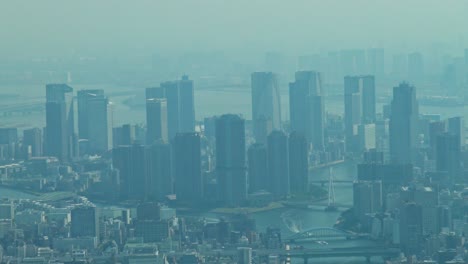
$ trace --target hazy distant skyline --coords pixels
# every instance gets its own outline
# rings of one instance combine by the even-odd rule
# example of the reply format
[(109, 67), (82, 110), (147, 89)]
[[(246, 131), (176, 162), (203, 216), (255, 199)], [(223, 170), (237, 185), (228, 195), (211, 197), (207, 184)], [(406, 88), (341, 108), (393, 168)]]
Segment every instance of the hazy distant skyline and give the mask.
[(307, 53), (342, 48), (356, 48), (379, 47), (410, 50), (428, 49), (435, 43), (450, 44), (449, 48), (464, 49), (468, 35), (468, 1), (437, 1), (433, 0), (395, 1), (356, 0), (350, 1), (329, 0), (325, 1), (305, 0), (282, 1), (278, 0), (235, 0), (230, 1), (200, 0), (195, 1), (105, 0), (84, 0), (78, 1), (42, 0), (38, 1), (3, 1), (0, 5), (0, 34), (2, 38), (0, 56), (39, 56), (80, 54), (101, 55), (114, 55), (124, 53), (147, 55), (153, 53), (178, 53), (195, 51), (258, 52), (271, 50), (296, 53)]

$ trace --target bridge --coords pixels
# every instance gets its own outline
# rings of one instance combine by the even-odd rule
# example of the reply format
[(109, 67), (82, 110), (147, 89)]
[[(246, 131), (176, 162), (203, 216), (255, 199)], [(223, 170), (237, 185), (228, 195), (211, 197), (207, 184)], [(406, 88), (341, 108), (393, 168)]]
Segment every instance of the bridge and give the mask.
[[(319, 184), (323, 186), (324, 185), (329, 183), (329, 180), (312, 180), (314, 181), (309, 181), (309, 183), (315, 184)], [(334, 185), (335, 184), (337, 183), (346, 184), (351, 184), (355, 182), (352, 180), (333, 180)]]
[[(313, 209), (319, 207), (324, 208), (328, 205), (326, 201), (317, 201), (315, 202), (310, 202), (307, 208), (308, 209)], [(334, 206), (340, 209), (346, 210), (351, 208), (354, 207), (350, 204), (340, 203), (334, 203)]]
[[(313, 201), (293, 202), (283, 202), (282, 204), (286, 207), (298, 209), (308, 210), (315, 211), (324, 211), (328, 204), (326, 200), (316, 200), (318, 201)], [(338, 211), (343, 211), (353, 207), (349, 204), (339, 203), (334, 203), (334, 207), (338, 208)]]
[[(332, 248), (310, 249), (294, 249), (290, 250), (282, 249), (254, 249), (252, 254), (254, 258), (260, 262), (253, 262), (256, 263), (262, 263), (267, 262), (269, 256), (277, 256), (284, 263), (291, 263), (291, 259), (303, 259), (303, 264), (309, 264), (309, 259), (320, 258), (333, 258), (356, 257), (364, 257), (367, 263), (370, 263), (372, 257), (379, 257), (386, 259), (398, 257), (400, 253), (400, 249), (396, 248), (372, 247), (353, 247), (351, 248)], [(237, 250), (233, 249), (229, 249), (225, 250), (213, 250), (205, 252), (200, 252), (203, 256), (219, 258), (220, 257), (229, 257), (233, 259), (237, 258)], [(168, 257), (179, 257), (183, 255), (183, 252), (172, 252), (167, 254)]]
[[(398, 257), (400, 253), (400, 249), (396, 248), (378, 248), (364, 247), (362, 248), (336, 248), (316, 250), (312, 249), (298, 250), (283, 250), (277, 253), (280, 259), (287, 263), (291, 263), (290, 260), (299, 258), (304, 260), (303, 264), (309, 264), (309, 259), (318, 258), (331, 258), (354, 257), (363, 257), (366, 259), (366, 263), (371, 263), (371, 257), (380, 257), (386, 259)], [(263, 252), (257, 252), (257, 255), (262, 256), (261, 253)]]
[(314, 240), (335, 239), (340, 238), (349, 239), (356, 238), (360, 237), (359, 234), (351, 232), (327, 227), (322, 228), (315, 228), (303, 231), (300, 232), (292, 236), (287, 239), (290, 243), (294, 243), (301, 240)]

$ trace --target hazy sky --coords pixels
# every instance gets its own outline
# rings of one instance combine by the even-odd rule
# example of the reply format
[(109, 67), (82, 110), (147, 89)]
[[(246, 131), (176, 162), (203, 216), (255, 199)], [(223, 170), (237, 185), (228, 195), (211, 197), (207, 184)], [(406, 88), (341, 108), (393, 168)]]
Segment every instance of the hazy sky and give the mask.
[(468, 37), (468, 1), (449, 0), (445, 1), (437, 0), (388, 1), (368, 0), (174, 0), (163, 1), (150, 0), (0, 0), (0, 55), (40, 55), (69, 54), (73, 52), (94, 54), (127, 52), (144, 54), (154, 52), (179, 52), (199, 50), (236, 51), (255, 51), (274, 50), (302, 52), (325, 50), (342, 47), (387, 47), (413, 49), (429, 45), (434, 42), (450, 42), (462, 47)]

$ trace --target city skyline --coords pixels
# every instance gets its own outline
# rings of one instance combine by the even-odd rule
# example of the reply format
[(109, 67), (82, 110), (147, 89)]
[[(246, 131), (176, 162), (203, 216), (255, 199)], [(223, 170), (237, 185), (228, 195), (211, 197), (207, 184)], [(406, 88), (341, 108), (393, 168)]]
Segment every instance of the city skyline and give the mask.
[(425, 0), (403, 1), (341, 0), (171, 1), (82, 0), (78, 1), (41, 0), (25, 3), (14, 1), (2, 3), (0, 10), (2, 45), (0, 51), (0, 264), (76, 264), (305, 264), (309, 263), (426, 264), (468, 263), (468, 50), (468, 2)]

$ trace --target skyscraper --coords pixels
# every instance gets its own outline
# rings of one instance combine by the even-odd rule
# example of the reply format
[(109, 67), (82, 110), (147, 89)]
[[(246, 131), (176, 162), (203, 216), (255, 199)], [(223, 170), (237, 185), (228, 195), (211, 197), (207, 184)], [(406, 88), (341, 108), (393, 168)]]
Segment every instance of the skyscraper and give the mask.
[(435, 160), (435, 159), (437, 152), (437, 137), (447, 131), (446, 127), (447, 125), (445, 121), (435, 121), (429, 123), (428, 138), (429, 147), (430, 153), (429, 158), (433, 160)]
[(385, 64), (384, 55), (385, 53), (383, 48), (372, 48), (367, 51), (368, 65), (369, 72), (374, 75), (378, 77), (383, 77), (383, 76), (385, 72)]
[(143, 145), (127, 145), (125, 146), (120, 146), (113, 149), (112, 153), (113, 163), (113, 167), (119, 171), (120, 179), (120, 195), (121, 199), (138, 200), (145, 200), (148, 195), (149, 182), (148, 177), (148, 172), (147, 151)]
[(122, 145), (129, 145), (134, 144), (134, 142), (136, 139), (136, 130), (134, 125), (129, 124), (126, 124), (122, 125)]
[(174, 170), (175, 192), (177, 196), (177, 200), (185, 202), (196, 202), (201, 200), (203, 196), (203, 181), (201, 167), (201, 148), (200, 135), (197, 133), (178, 133), (175, 137), (173, 143)]
[(375, 122), (376, 118), (376, 95), (375, 80), (374, 76), (367, 75), (365, 76), (360, 76), (362, 88), (362, 113), (363, 123), (367, 124)]
[(413, 192), (414, 202), (421, 206), (422, 212), (422, 229), (423, 235), (427, 235), (436, 234), (440, 232), (438, 220), (438, 215), (439, 197), (438, 188), (434, 189), (430, 187), (420, 187), (415, 189), (411, 188), (406, 188), (407, 191)]
[(147, 99), (158, 98), (167, 98), (167, 110), (168, 136), (171, 141), (177, 133), (189, 133), (195, 131), (195, 119), (194, 96), (194, 89), (193, 82), (188, 76), (184, 75), (180, 80), (161, 83), (161, 87), (155, 88), (147, 88), (146, 93)]
[(308, 190), (308, 173), (309, 169), (308, 156), (308, 146), (306, 138), (298, 132), (292, 132), (289, 137), (289, 168), (290, 184), (291, 192), (296, 193), (306, 193)]
[(149, 148), (147, 160), (148, 162), (147, 166), (148, 172), (148, 183), (149, 187), (148, 190), (149, 194), (148, 197), (153, 200), (157, 200), (161, 201), (164, 200), (165, 196), (173, 193), (172, 161), (172, 156), (171, 149), (171, 145), (161, 140), (156, 142), (152, 145)]
[(113, 131), (113, 144), (114, 148), (124, 145), (132, 145), (135, 141), (136, 137), (135, 132), (135, 126), (128, 124), (126, 124), (119, 127), (114, 128)]
[(389, 121), (388, 119), (384, 119), (382, 120), (376, 120), (375, 124), (376, 136), (376, 149), (384, 154), (384, 160), (388, 161), (389, 159)]
[(448, 119), (448, 132), (454, 135), (456, 135), (459, 141), (461, 146), (464, 146), (465, 144), (465, 125), (464, 118), (459, 116), (460, 117), (453, 117)]
[(463, 172), (462, 167), (461, 152), (461, 148), (459, 138), (457, 135), (448, 133), (443, 133), (437, 136), (436, 143), (436, 167), (437, 171), (441, 172), (445, 172), (450, 179), (457, 179), (461, 177)]
[(357, 151), (358, 149), (357, 143), (358, 127), (361, 124), (369, 124), (375, 121), (376, 108), (375, 89), (375, 85), (374, 76), (347, 76), (344, 78), (345, 110), (345, 120), (346, 140), (348, 151)]
[(152, 98), (146, 100), (146, 111), (147, 133), (146, 140), (148, 144), (152, 144), (158, 140), (168, 141), (168, 132), (167, 109), (167, 100), (164, 98)]
[(71, 225), (70, 232), (72, 237), (99, 237), (99, 215), (97, 207), (83, 206), (81, 207), (77, 207), (71, 210)]
[(252, 248), (244, 247), (239, 247), (241, 248), (237, 248), (237, 255), (238, 255), (237, 259), (237, 263), (240, 264), (252, 264)]
[(33, 157), (38, 157), (42, 156), (43, 152), (43, 143), (42, 130), (38, 128), (31, 128), (33, 129), (28, 129), (23, 131), (23, 143), (25, 147), (30, 148), (32, 158)]
[(168, 134), (170, 141), (176, 136), (176, 134), (180, 132), (180, 106), (179, 91), (178, 87), (177, 82), (165, 82), (161, 84), (161, 89), (163, 89), (164, 96), (167, 100), (167, 104)]
[(289, 84), (290, 115), (291, 131), (296, 131), (306, 136), (308, 142), (312, 144), (314, 149), (320, 150), (324, 148), (324, 123), (325, 115), (324, 104), (322, 96), (322, 85), (320, 73), (311, 71), (296, 71), (295, 82)]
[(95, 124), (90, 122), (89, 117), (94, 114), (90, 108), (89, 110), (88, 101), (96, 99), (101, 99), (105, 98), (103, 89), (94, 89), (90, 90), (81, 90), (77, 92), (78, 114), (78, 134), (80, 139), (89, 139), (89, 135), (90, 127)]
[(161, 208), (161, 204), (156, 202), (145, 202), (138, 204), (138, 205), (136, 209), (136, 218), (141, 221), (148, 220), (154, 220), (156, 221), (161, 219), (161, 212), (160, 214)]
[(210, 142), (214, 142), (215, 141), (216, 133), (216, 119), (219, 117), (215, 116), (210, 116), (212, 117), (205, 117), (204, 120), (204, 128), (203, 133), (204, 131), (204, 135)]
[(269, 186), (268, 190), (276, 197), (284, 197), (290, 194), (289, 162), (288, 149), (288, 142), (287, 137), (285, 133), (281, 131), (273, 131), (268, 137), (268, 174), (270, 178), (269, 181)]
[(18, 142), (18, 129), (16, 128), (0, 128), (0, 144), (14, 144)]
[(421, 245), (423, 230), (422, 209), (421, 205), (414, 203), (407, 203), (402, 206), (401, 210), (400, 219), (400, 242), (403, 250), (408, 254), (413, 254), (419, 252)]
[(194, 88), (193, 81), (189, 79), (188, 75), (184, 75), (181, 79), (177, 81), (179, 90), (179, 97), (180, 117), (179, 115), (180, 121), (180, 128), (179, 132), (186, 133), (195, 131), (195, 116), (194, 93)]
[(250, 193), (261, 190), (266, 190), (268, 187), (268, 183), (270, 179), (268, 177), (268, 173), (267, 150), (266, 145), (258, 143), (251, 145), (248, 149), (248, 189)]
[(353, 203), (354, 211), (355, 215), (364, 226), (364, 228), (370, 228), (370, 218), (366, 215), (373, 213), (378, 213), (382, 211), (383, 202), (382, 201), (382, 181), (359, 181), (353, 183)]
[(145, 96), (146, 100), (156, 98), (165, 98), (165, 96), (164, 89), (160, 87), (150, 87), (145, 89)]
[(352, 151), (357, 152), (357, 147), (358, 127), (362, 121), (362, 87), (358, 84), (360, 83), (359, 78), (352, 77), (346, 76), (344, 79), (345, 86), (344, 84), (344, 98), (345, 114), (344, 112), (345, 120), (345, 127), (346, 145), (347, 151)]
[(325, 124), (325, 113), (324, 100), (323, 96), (309, 96), (309, 118), (305, 122), (310, 124), (309, 128), (310, 142), (314, 150), (323, 150), (325, 146), (324, 130)]
[(230, 206), (237, 206), (243, 203), (247, 198), (247, 187), (245, 150), (245, 123), (243, 119), (237, 115), (227, 114), (220, 117), (216, 120), (216, 171), (218, 182), (219, 197), (222, 202)]
[(45, 143), (47, 155), (56, 157), (63, 161), (66, 161), (72, 158), (76, 152), (76, 148), (74, 132), (74, 123), (73, 90), (71, 87), (65, 84), (48, 84), (46, 87), (46, 130)]
[(362, 74), (366, 71), (366, 67), (365, 50), (352, 49), (350, 50), (341, 50), (340, 53), (340, 63), (342, 76), (345, 75), (349, 75)]
[(120, 198), (123, 199), (142, 201), (147, 199), (160, 201), (164, 199), (166, 195), (173, 193), (172, 161), (171, 146), (167, 143), (163, 141), (158, 141), (150, 146), (145, 146), (136, 144), (132, 145), (122, 145), (114, 148), (112, 152), (113, 156), (113, 167), (119, 171), (120, 181)]
[(406, 83), (402, 83), (393, 89), (393, 99), (391, 103), (390, 134), (390, 157), (392, 162), (403, 164), (404, 163), (413, 163), (414, 159), (415, 151), (418, 145), (417, 139), (418, 135), (417, 128), (418, 124), (419, 114), (418, 104), (416, 98), (416, 88)]
[(87, 119), (88, 123), (87, 125), (88, 129), (87, 133), (89, 145), (89, 151), (93, 154), (97, 153), (97, 154), (105, 152), (111, 149), (113, 144), (113, 133), (112, 129), (113, 125), (113, 112), (112, 105), (106, 97), (101, 97), (88, 100), (86, 105), (87, 107)]
[(362, 152), (377, 148), (376, 147), (376, 125), (374, 124), (362, 124), (358, 126), (358, 152)]
[(255, 139), (255, 143), (266, 144), (267, 139), (267, 137), (273, 130), (273, 128), (271, 119), (265, 117), (261, 117), (257, 119), (256, 119), (253, 125), (253, 134)]
[(251, 85), (252, 107), (252, 116), (254, 136), (257, 142), (261, 143), (265, 143), (266, 138), (270, 131), (265, 131), (263, 123), (271, 122), (271, 129), (277, 130), (281, 129), (281, 122), (280, 95), (277, 75), (271, 72), (256, 72), (251, 75)]

